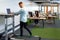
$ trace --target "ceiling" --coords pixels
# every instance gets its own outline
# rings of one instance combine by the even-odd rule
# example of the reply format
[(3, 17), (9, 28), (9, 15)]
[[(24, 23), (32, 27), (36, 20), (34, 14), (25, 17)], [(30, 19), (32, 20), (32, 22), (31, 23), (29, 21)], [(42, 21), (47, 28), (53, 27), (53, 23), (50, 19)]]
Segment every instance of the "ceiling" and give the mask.
[(34, 2), (38, 4), (45, 3), (49, 3), (58, 4), (58, 2), (51, 0), (28, 0)]
[(31, 0), (29, 1), (38, 2), (49, 2), (51, 0)]
[(39, 5), (55, 5), (59, 3), (56, 2), (50, 2), (53, 0), (29, 0)]

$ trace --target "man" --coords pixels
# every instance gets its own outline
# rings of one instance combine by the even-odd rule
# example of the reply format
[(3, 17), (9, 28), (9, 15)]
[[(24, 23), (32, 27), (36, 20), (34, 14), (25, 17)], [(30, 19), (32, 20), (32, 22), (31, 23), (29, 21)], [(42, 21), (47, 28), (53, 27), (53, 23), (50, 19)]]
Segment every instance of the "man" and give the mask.
[(22, 10), (18, 10), (20, 11), (16, 13), (20, 14), (20, 36), (23, 36), (23, 26), (29, 33), (31, 37), (32, 35), (32, 34), (28, 28), (27, 27), (27, 22), (28, 16), (28, 12), (25, 12), (27, 11), (23, 9), (24, 7), (24, 6), (23, 2), (19, 2), (19, 6), (21, 9)]

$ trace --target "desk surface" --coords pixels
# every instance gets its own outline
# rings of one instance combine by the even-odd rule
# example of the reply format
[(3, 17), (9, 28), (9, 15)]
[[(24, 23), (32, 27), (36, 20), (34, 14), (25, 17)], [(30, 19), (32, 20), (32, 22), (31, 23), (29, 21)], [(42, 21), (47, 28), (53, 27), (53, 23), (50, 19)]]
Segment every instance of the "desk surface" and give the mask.
[(46, 16), (49, 17), (55, 17), (56, 18), (58, 16)]
[(39, 17), (29, 17), (29, 19), (44, 19), (45, 20), (47, 18)]
[(19, 14), (0, 14), (0, 16), (10, 16), (17, 15)]
[(14, 15), (12, 14), (0, 14), (1, 15)]
[(4, 15), (2, 16), (7, 15), (17, 15), (19, 14), (15, 14), (11, 13), (12, 14), (0, 14), (0, 15)]
[(19, 14), (0, 14), (0, 16), (4, 16), (5, 18), (14, 17), (16, 15), (17, 16)]

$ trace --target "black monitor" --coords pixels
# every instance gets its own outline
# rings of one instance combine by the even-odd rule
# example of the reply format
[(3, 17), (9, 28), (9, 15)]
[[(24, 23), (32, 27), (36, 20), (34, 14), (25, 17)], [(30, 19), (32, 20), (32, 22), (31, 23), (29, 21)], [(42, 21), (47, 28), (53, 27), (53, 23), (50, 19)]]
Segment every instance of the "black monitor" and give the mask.
[(29, 12), (30, 17), (34, 17), (33, 16), (32, 12)]
[(39, 11), (35, 11), (36, 18), (37, 17), (39, 17)]

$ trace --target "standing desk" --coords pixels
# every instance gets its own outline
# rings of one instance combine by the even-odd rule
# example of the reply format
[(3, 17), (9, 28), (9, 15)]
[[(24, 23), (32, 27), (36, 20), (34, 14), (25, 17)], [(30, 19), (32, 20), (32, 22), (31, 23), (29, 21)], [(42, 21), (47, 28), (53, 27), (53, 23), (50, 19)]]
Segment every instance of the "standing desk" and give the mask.
[(47, 18), (51, 18), (52, 19), (54, 24), (55, 24), (55, 18), (57, 18), (57, 16), (47, 16)]
[(35, 19), (42, 20), (43, 26), (44, 29), (44, 20), (46, 20), (46, 18), (42, 17), (30, 17), (28, 18), (34, 20)]
[(4, 17), (5, 19), (5, 40), (8, 40), (8, 33), (7, 26), (8, 28), (7, 22), (7, 18), (12, 17), (12, 20), (13, 32), (14, 35), (14, 16), (19, 14), (0, 14), (0, 17)]

